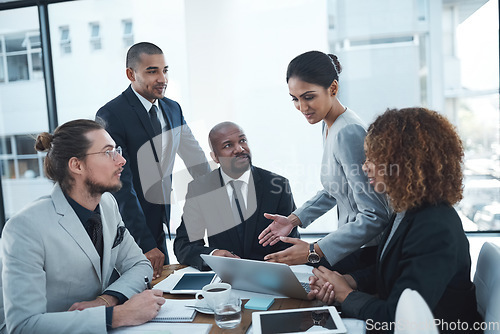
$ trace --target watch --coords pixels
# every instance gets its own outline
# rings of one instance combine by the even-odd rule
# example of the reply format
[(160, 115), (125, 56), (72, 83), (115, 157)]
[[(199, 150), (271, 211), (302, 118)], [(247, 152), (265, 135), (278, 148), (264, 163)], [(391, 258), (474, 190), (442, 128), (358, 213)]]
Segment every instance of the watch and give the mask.
[(310, 248), (309, 253), (307, 259), (308, 263), (313, 264), (319, 263), (320, 261), (320, 256), (316, 253), (314, 249), (314, 244), (315, 246), (316, 242), (310, 244)]

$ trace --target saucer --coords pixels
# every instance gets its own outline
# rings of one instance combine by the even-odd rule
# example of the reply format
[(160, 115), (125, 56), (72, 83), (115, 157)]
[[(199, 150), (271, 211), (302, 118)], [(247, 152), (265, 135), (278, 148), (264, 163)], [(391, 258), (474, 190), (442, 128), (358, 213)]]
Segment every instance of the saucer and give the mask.
[(214, 312), (212, 308), (208, 305), (204, 299), (200, 299), (199, 301), (198, 299), (194, 305), (194, 307), (198, 312), (206, 314), (214, 314)]

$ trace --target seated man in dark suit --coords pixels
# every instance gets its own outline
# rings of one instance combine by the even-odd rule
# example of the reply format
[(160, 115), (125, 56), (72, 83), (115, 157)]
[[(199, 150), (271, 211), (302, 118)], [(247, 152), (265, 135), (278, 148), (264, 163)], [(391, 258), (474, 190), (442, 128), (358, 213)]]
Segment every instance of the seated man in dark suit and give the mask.
[[(263, 169), (252, 166), (250, 150), (243, 130), (236, 124), (229, 122), (224, 122), (215, 126), (209, 133), (209, 141), (212, 149), (211, 156), (221, 167), (191, 182), (188, 187), (182, 222), (178, 229), (174, 244), (174, 252), (179, 262), (203, 270), (208, 268), (199, 254), (204, 254), (260, 260), (266, 255), (291, 246), (280, 241), (276, 245), (263, 247), (259, 242), (257, 237), (269, 224), (269, 220), (264, 217), (264, 213), (276, 211), (283, 215), (289, 215), (295, 208), (294, 200), (287, 179)], [(300, 237), (296, 228), (289, 235), (293, 237)], [(205, 232), (208, 237), (208, 247), (204, 242)]]

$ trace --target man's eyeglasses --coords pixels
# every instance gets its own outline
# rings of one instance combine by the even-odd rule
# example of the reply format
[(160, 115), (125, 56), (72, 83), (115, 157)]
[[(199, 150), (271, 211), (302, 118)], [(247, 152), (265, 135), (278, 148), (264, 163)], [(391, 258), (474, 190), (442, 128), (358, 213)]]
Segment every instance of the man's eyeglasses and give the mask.
[(114, 161), (119, 153), (119, 155), (122, 155), (122, 148), (119, 146), (117, 146), (117, 147), (110, 150), (107, 150), (103, 152), (100, 152), (88, 153), (83, 156), (98, 154), (105, 154)]

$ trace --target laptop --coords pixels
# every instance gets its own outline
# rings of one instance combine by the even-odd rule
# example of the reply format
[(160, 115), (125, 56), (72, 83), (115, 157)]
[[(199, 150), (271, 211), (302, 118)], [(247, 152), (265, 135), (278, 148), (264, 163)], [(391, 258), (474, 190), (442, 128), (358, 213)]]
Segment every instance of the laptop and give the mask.
[(277, 295), (282, 295), (293, 298), (302, 299), (306, 300), (309, 289), (308, 277), (301, 277), (302, 283), (287, 264), (234, 258), (207, 255), (201, 254), (202, 258), (223, 281), (231, 284), (234, 289)]

